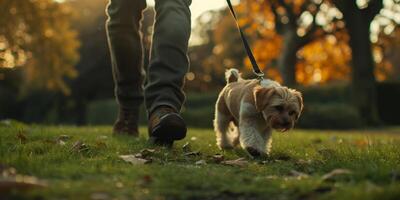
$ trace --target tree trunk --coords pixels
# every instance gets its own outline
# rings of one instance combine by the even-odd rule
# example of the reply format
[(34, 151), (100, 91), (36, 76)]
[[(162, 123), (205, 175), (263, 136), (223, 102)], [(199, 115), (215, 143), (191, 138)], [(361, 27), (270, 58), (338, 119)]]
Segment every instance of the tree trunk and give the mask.
[(352, 88), (353, 102), (360, 114), (368, 125), (376, 125), (380, 123), (377, 108), (377, 95), (376, 82), (374, 74), (374, 63), (372, 53), (370, 37), (370, 21), (363, 19), (363, 15), (359, 15), (354, 12), (350, 19), (346, 20), (348, 30), (350, 38), (350, 45), (352, 52)]
[(295, 28), (294, 30), (289, 29), (291, 30), (286, 30), (284, 34), (282, 35), (283, 37), (282, 51), (281, 54), (278, 59), (278, 67), (281, 73), (282, 78), (285, 85), (291, 87), (297, 85), (296, 76), (295, 77), (296, 71), (297, 58), (296, 54), (299, 49), (300, 38), (297, 36)]

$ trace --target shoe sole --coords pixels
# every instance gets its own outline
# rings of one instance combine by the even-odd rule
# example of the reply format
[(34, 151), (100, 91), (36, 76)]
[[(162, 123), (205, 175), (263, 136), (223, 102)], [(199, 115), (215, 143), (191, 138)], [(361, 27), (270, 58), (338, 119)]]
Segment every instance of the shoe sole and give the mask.
[(167, 115), (160, 119), (160, 121), (158, 125), (154, 127), (151, 133), (151, 137), (153, 137), (166, 141), (180, 140), (186, 137), (187, 128), (185, 123), (182, 117), (179, 115), (175, 113), (170, 113), (172, 114), (167, 114)]
[(172, 148), (173, 146), (174, 141), (172, 140), (165, 140), (158, 138), (154, 137), (150, 137), (148, 141), (151, 145), (161, 146), (169, 148)]

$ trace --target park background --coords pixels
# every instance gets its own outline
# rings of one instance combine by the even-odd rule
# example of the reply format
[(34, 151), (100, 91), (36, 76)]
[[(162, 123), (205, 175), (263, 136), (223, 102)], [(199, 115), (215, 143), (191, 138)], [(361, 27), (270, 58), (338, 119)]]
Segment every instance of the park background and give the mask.
[[(243, 149), (221, 150), (215, 145), (215, 133), (211, 127), (215, 100), (219, 91), (225, 85), (224, 70), (231, 67), (239, 68), (245, 77), (254, 77), (233, 19), (226, 7), (226, 0), (192, 0), (192, 35), (189, 51), (191, 67), (185, 78), (188, 99), (182, 111), (190, 130), (186, 138), (175, 142), (172, 149), (152, 145), (147, 142), (146, 114), (143, 108), (139, 137), (111, 136), (117, 108), (113, 93), (113, 83), (105, 30), (105, 0), (0, 0), (0, 199), (88, 199), (97, 200), (120, 199), (199, 199), (203, 200), (248, 199), (293, 199), (300, 200), (329, 199), (400, 200), (400, 120), (398, 116), (400, 97), (400, 1), (396, 0), (251, 0), (233, 1), (239, 16), (239, 21), (250, 41), (258, 62), (268, 77), (303, 91), (305, 107), (296, 129), (284, 133), (274, 132), (272, 149), (268, 157), (253, 160)], [(154, 13), (154, 2), (148, 1), (149, 8), (144, 13), (143, 28), (145, 49), (149, 49)]]
[[(400, 102), (400, 3), (395, 0), (348, 1), (314, 0), (272, 1), (242, 0), (233, 2), (240, 18), (239, 22), (249, 39), (258, 62), (268, 77), (303, 91), (305, 108), (297, 127), (319, 129), (349, 129), (399, 124)], [(105, 0), (67, 0), (63, 1), (43, 0), (20, 1), (10, 0), (0, 0), (0, 119), (13, 119), (28, 123), (84, 125), (111, 125), (117, 116), (117, 106), (114, 100), (112, 74), (105, 30)], [(253, 77), (250, 64), (247, 58), (234, 22), (223, 0), (217, 1), (193, 0), (192, 8), (193, 18), (189, 55), (191, 62), (190, 70), (185, 77), (186, 81), (187, 102), (183, 109), (183, 114), (190, 127), (211, 127), (214, 105), (218, 92), (225, 84), (223, 74), (226, 69), (232, 67), (239, 68), (245, 77)], [(144, 48), (149, 51), (154, 14), (152, 7), (155, 3), (150, 1), (142, 22)], [(141, 120), (145, 124), (146, 114), (143, 109)]]

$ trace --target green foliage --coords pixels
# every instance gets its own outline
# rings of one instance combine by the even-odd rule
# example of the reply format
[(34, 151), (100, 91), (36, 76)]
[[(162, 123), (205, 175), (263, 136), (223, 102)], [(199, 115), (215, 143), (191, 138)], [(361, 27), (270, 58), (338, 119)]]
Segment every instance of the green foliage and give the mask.
[(60, 90), (66, 94), (70, 93), (69, 90), (63, 78), (72, 78), (77, 75), (74, 66), (79, 58), (77, 51), (79, 44), (77, 37), (77, 32), (71, 28), (71, 21), (73, 13), (69, 7), (62, 3), (58, 3), (52, 0), (28, 1), (2, 0), (0, 6), (2, 10), (0, 18), (0, 58), (0, 67), (24, 67), (24, 78), (22, 84), (24, 89), (35, 88), (43, 88), (53, 90)]
[(89, 104), (87, 108), (88, 109), (87, 114), (87, 123), (91, 125), (108, 124), (113, 124), (117, 116), (117, 112), (118, 106), (113, 98), (108, 100), (105, 100), (95, 101)]
[[(210, 93), (206, 95), (198, 93), (192, 93), (187, 96), (187, 101), (185, 106), (183, 109), (183, 116), (188, 124), (188, 125), (198, 127), (212, 127), (212, 120), (214, 116), (214, 105), (217, 97), (217, 93)], [(97, 125), (107, 125), (112, 124), (115, 120), (117, 116), (118, 105), (116, 103), (114, 99), (109, 99), (107, 100), (103, 100), (95, 101), (89, 104), (87, 114), (87, 120), (88, 124)], [(144, 106), (141, 107), (140, 122), (142, 125), (146, 124), (147, 120), (146, 112)]]
[(301, 117), (300, 118), (297, 126), (302, 128), (317, 129), (350, 129), (361, 128), (363, 125), (362, 120), (355, 108), (347, 104), (326, 103), (324, 104), (307, 104)]
[[(172, 150), (151, 146), (146, 143), (145, 128), (141, 128), (141, 138), (111, 137), (111, 127), (77, 127), (14, 126), (14, 122), (4, 125), (0, 122), (0, 162), (3, 167), (14, 167), (18, 174), (34, 176), (48, 182), (48, 187), (32, 191), (14, 191), (8, 199), (88, 199), (105, 196), (111, 199), (355, 199), (381, 199), (399, 199), (400, 184), (399, 180), (400, 166), (400, 136), (388, 132), (400, 130), (367, 131), (363, 132), (349, 131), (345, 132), (293, 131), (287, 134), (274, 133), (271, 156), (264, 162), (249, 159), (242, 150), (220, 151), (215, 144), (215, 137), (213, 131), (208, 129), (190, 129), (187, 139), (178, 142)], [(121, 160), (118, 156), (139, 153), (144, 148), (153, 148), (157, 151), (151, 156), (153, 162), (146, 165), (132, 165)], [(246, 157), (249, 163), (245, 167), (227, 166), (213, 161), (212, 156), (217, 153), (222, 154), (226, 160)], [(350, 170), (351, 174), (339, 175), (325, 181), (322, 177), (337, 168)], [(191, 150), (201, 152), (200, 156), (185, 156), (182, 147), (186, 142), (190, 143)], [(84, 151), (74, 151), (72, 147), (76, 141), (81, 141), (89, 147)], [(57, 142), (60, 135), (71, 136), (65, 143)], [(206, 165), (195, 165), (197, 160), (206, 160)]]
[(306, 87), (299, 87), (298, 89), (302, 92), (304, 100), (306, 104), (311, 103), (323, 103), (327, 102), (334, 103), (345, 103), (349, 104), (350, 100), (350, 95), (351, 95), (349, 86), (346, 84), (329, 84), (327, 85), (310, 86)]

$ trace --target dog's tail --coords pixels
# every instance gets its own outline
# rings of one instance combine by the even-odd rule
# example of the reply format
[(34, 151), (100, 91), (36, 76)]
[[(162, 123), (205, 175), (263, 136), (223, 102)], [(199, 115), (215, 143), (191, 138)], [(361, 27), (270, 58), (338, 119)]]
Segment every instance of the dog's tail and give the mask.
[(227, 70), (226, 69), (225, 76), (227, 83), (237, 82), (237, 81), (241, 79), (241, 73), (238, 72), (240, 71), (234, 68), (232, 68)]

